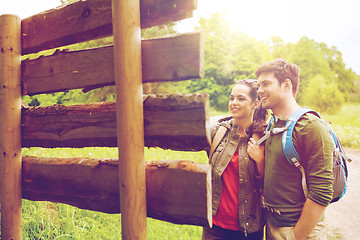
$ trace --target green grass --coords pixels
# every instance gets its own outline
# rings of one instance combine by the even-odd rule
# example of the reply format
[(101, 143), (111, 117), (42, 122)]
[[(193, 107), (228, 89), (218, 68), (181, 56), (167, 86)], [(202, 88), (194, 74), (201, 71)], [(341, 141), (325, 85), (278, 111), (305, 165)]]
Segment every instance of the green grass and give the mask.
[(118, 239), (121, 234), (119, 215), (113, 215), (97, 212), (79, 209), (74, 207), (63, 204), (47, 202), (35, 202), (23, 200), (23, 239)]
[(345, 104), (342, 108), (340, 112), (335, 115), (325, 115), (321, 116), (328, 121), (332, 122), (331, 126), (340, 139), (342, 144), (344, 147), (360, 149), (360, 104)]

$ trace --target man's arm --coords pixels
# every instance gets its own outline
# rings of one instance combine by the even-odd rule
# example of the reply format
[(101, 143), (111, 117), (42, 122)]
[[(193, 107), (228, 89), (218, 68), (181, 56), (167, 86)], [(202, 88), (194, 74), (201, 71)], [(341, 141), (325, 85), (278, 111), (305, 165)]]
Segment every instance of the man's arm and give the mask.
[(333, 194), (332, 181), (333, 177), (332, 168), (333, 140), (328, 128), (323, 122), (318, 120), (315, 116), (309, 115), (308, 120), (303, 122), (305, 125), (302, 131), (309, 134), (302, 135), (302, 142), (306, 152), (302, 158), (308, 160), (304, 162), (304, 165), (309, 192), (300, 217), (294, 228), (296, 239), (299, 240), (306, 239), (308, 235), (312, 232), (314, 228), (318, 223), (323, 215), (327, 205), (330, 203)]
[(315, 202), (308, 198), (307, 199), (304, 205), (300, 218), (294, 228), (296, 240), (302, 240), (307, 238), (307, 237), (318, 223), (323, 215), (326, 208), (326, 206), (323, 206)]

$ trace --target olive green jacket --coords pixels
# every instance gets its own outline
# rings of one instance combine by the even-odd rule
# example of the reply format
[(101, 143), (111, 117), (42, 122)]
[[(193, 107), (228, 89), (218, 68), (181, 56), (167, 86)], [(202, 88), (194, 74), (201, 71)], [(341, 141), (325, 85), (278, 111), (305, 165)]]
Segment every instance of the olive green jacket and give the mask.
[(236, 150), (239, 146), (239, 178), (238, 180), (240, 185), (239, 194), (239, 220), (242, 231), (249, 233), (260, 231), (264, 225), (264, 221), (262, 205), (262, 197), (259, 185), (260, 185), (263, 179), (262, 177), (256, 178), (257, 172), (256, 163), (251, 159), (247, 153), (247, 144), (250, 138), (247, 136), (241, 138), (237, 133), (237, 126), (234, 126), (232, 119), (231, 120), (223, 121), (212, 129), (211, 134), (212, 140), (220, 125), (226, 127), (228, 130), (212, 156), (210, 162), (212, 169), (212, 214), (215, 216), (220, 202), (222, 189), (222, 175), (225, 169), (228, 165)]
[[(323, 121), (311, 113), (308, 113), (301, 117), (295, 126), (293, 133), (293, 138), (294, 146), (300, 157), (300, 163), (304, 167), (308, 189), (308, 198), (321, 205), (326, 206), (331, 202), (333, 191), (332, 185), (333, 179), (332, 166), (332, 162), (334, 143), (330, 131)], [(273, 211), (268, 211), (266, 215), (268, 221), (275, 226), (286, 227), (294, 226), (300, 217), (301, 213), (301, 208), (304, 204), (306, 200), (302, 189), (301, 180), (301, 172), (293, 165), (288, 162), (283, 152), (282, 145), (282, 134), (275, 134), (266, 140), (265, 149), (265, 176), (264, 180), (265, 184), (264, 191), (266, 206), (271, 208), (300, 209), (295, 211), (285, 211), (279, 214)], [(286, 120), (276, 119), (272, 127), (280, 128), (285, 126)]]

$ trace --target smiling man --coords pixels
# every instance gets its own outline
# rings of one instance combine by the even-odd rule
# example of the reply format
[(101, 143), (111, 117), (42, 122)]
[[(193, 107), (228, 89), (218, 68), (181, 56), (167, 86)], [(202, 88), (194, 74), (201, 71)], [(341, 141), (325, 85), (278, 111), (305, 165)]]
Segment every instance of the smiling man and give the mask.
[[(267, 239), (324, 239), (320, 221), (327, 205), (331, 202), (333, 192), (332, 181), (332, 166), (333, 142), (327, 126), (316, 116), (311, 113), (305, 113), (294, 126), (293, 137), (294, 146), (300, 156), (301, 164), (304, 168), (308, 190), (307, 197), (303, 191), (301, 182), (302, 178), (301, 173), (294, 165), (290, 164), (283, 153), (282, 144), (282, 134), (273, 134), (266, 140), (265, 149), (265, 162), (264, 193), (266, 209), (267, 226), (266, 231)], [(290, 116), (300, 108), (295, 98), (299, 84), (299, 67), (281, 58), (262, 64), (255, 73), (258, 80), (258, 93), (261, 99), (263, 108), (272, 110), (275, 118), (270, 130), (274, 128), (282, 129)]]

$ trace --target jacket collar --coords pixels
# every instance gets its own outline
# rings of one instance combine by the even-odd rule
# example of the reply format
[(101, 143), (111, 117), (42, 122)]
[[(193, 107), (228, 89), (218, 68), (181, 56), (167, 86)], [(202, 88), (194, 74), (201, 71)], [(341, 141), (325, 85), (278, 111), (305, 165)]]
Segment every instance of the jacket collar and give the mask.
[[(232, 117), (228, 117), (226, 118), (221, 119), (217, 122), (219, 122), (219, 125), (225, 127), (231, 131), (229, 132), (236, 133), (237, 135), (238, 126), (234, 125), (233, 120), (233, 118)], [(245, 133), (245, 137), (248, 137), (248, 132), (246, 129)]]

